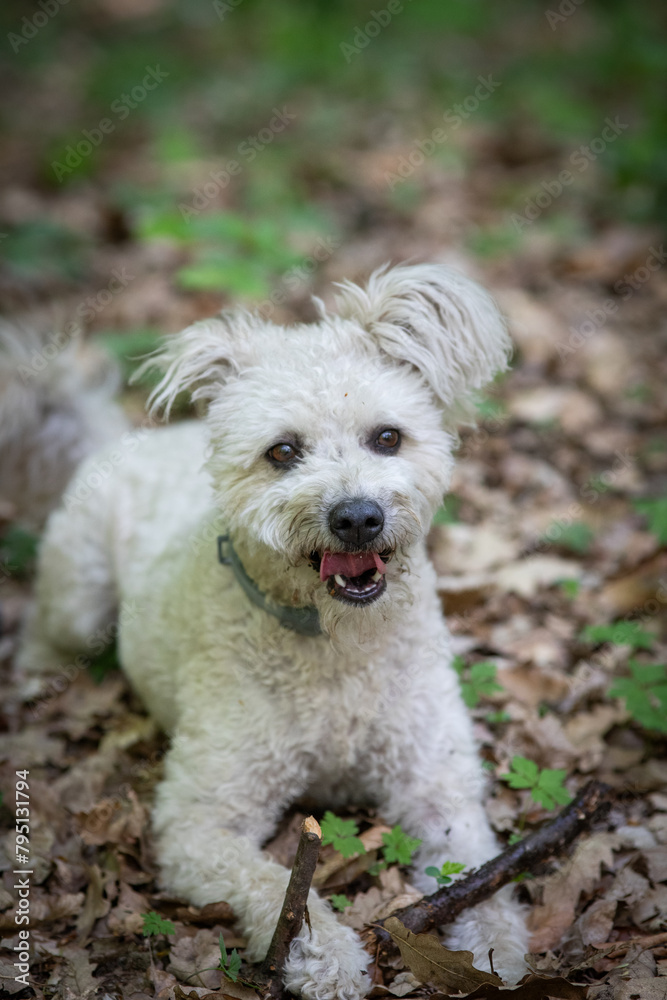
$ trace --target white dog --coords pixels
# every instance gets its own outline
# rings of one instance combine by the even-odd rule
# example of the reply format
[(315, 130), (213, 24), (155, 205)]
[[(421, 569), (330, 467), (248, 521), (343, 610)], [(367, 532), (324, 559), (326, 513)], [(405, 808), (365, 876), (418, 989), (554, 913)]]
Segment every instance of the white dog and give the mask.
[[(459, 687), (424, 539), (451, 477), (456, 426), (471, 393), (506, 366), (509, 344), (502, 320), (489, 296), (469, 278), (439, 267), (422, 265), (378, 270), (365, 288), (345, 284), (333, 315), (323, 311), (318, 323), (281, 328), (248, 314), (223, 314), (172, 337), (154, 360), (164, 374), (150, 401), (168, 411), (182, 390), (207, 403), (207, 419), (148, 432), (121, 456), (105, 451), (84, 463), (49, 522), (42, 549), (35, 610), (20, 658), (26, 670), (51, 669), (120, 613), (119, 650), (124, 669), (153, 716), (174, 737), (153, 815), (165, 886), (199, 906), (224, 899), (232, 905), (248, 942), (248, 958), (260, 959), (268, 948), (289, 874), (261, 852), (286, 807), (305, 793), (332, 809), (346, 802), (373, 802), (384, 819), (422, 840), (413, 879), (417, 888), (433, 891), (424, 867), (450, 860), (476, 867), (499, 850), (483, 810), (483, 776)], [(293, 943), (285, 972), (285, 986), (307, 998), (355, 1000), (368, 991), (367, 956), (356, 936), (313, 891), (309, 901), (310, 920)], [(461, 916), (446, 932), (449, 948), (473, 950), (477, 965), (486, 969), (491, 947), (496, 969), (509, 980), (523, 975), (527, 937), (521, 909), (505, 890)], [(81, 500), (77, 485), (106, 463), (115, 469)]]

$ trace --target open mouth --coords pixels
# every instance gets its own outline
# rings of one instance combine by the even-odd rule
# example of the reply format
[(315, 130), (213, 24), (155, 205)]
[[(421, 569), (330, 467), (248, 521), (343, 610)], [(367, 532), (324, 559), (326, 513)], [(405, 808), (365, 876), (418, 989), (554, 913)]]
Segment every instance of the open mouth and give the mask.
[(329, 594), (336, 599), (348, 604), (361, 605), (370, 604), (380, 596), (386, 588), (386, 563), (393, 554), (390, 549), (379, 553), (366, 551), (356, 552), (335, 552), (326, 551), (322, 554), (315, 552), (310, 554), (311, 565), (319, 572), (320, 578), (326, 584)]

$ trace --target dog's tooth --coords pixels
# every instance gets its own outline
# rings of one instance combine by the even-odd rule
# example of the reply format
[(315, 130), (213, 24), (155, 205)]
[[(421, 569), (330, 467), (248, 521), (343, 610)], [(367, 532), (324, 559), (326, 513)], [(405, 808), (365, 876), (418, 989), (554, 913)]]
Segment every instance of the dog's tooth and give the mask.
[(371, 579), (375, 582), (377, 582), (381, 579), (382, 575), (379, 571), (376, 570)]
[(338, 574), (334, 575), (335, 582), (342, 588), (346, 588), (347, 582), (345, 578)]

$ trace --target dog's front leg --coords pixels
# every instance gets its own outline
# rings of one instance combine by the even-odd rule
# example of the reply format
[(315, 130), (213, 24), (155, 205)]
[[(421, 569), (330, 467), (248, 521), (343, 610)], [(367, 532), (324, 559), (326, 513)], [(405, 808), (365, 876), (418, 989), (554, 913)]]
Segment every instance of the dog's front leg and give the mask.
[[(261, 851), (261, 845), (271, 834), (282, 809), (302, 790), (306, 765), (287, 737), (282, 759), (275, 754), (282, 741), (274, 726), (269, 744), (266, 731), (251, 725), (243, 733), (237, 727), (225, 728), (221, 718), (215, 726), (206, 724), (200, 713), (195, 730), (177, 732), (167, 759), (165, 778), (157, 790), (154, 818), (159, 860), (166, 885), (198, 906), (224, 899), (232, 906), (248, 943), (246, 957), (253, 962), (264, 958), (277, 922), (290, 873)], [(305, 923), (292, 945), (284, 975), (285, 986), (310, 1000), (359, 1000), (370, 987), (366, 971), (369, 958), (354, 931), (339, 923), (331, 908), (312, 891), (308, 903), (311, 930)]]
[[(434, 879), (423, 872), (429, 866), (440, 868), (445, 861), (460, 862), (470, 868), (478, 866), (498, 853), (500, 848), (490, 827), (482, 802), (484, 783), (480, 764), (471, 742), (468, 753), (448, 751), (446, 768), (432, 760), (424, 770), (422, 757), (419, 765), (404, 771), (387, 790), (386, 800), (381, 804), (381, 814), (390, 822), (399, 823), (406, 832), (423, 841), (413, 862), (414, 871), (410, 881), (425, 894), (432, 894), (437, 888)], [(512, 897), (513, 887), (508, 886), (488, 900), (466, 911), (452, 924), (444, 928), (447, 948), (473, 951), (477, 968), (489, 969), (488, 951), (492, 947), (494, 968), (503, 978), (515, 983), (527, 972), (524, 957), (529, 946), (523, 909)]]

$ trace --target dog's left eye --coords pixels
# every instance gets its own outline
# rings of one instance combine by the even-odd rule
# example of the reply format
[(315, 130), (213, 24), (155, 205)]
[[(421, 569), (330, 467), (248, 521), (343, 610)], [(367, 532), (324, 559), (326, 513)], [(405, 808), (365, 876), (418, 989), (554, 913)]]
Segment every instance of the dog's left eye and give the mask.
[(287, 442), (280, 442), (272, 447), (267, 453), (267, 457), (272, 464), (286, 466), (294, 463), (299, 457), (299, 453), (295, 446)]
[(392, 452), (397, 450), (401, 442), (401, 436), (399, 430), (388, 428), (382, 430), (376, 437), (373, 443), (376, 450), (387, 452)]

